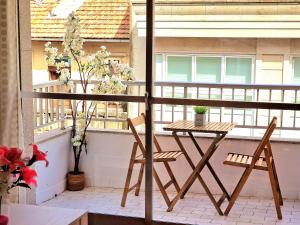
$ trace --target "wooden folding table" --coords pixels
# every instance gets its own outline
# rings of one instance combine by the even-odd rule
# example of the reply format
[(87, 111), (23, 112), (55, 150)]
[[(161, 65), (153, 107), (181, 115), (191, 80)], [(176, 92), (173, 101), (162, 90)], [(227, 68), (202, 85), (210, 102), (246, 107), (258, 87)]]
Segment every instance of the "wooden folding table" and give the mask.
[[(212, 202), (219, 214), (224, 215), (220, 207), (223, 202), (227, 197), (229, 201), (230, 197), (224, 186), (209, 162), (209, 160), (215, 152), (219, 146), (222, 140), (224, 140), (227, 133), (234, 128), (234, 124), (230, 123), (218, 122), (211, 122), (205, 125), (201, 126), (195, 126), (193, 121), (180, 120), (170, 124), (163, 128), (166, 131), (171, 131), (176, 141), (187, 160), (193, 170), (192, 174), (188, 178), (178, 193), (174, 198), (169, 206), (167, 211), (171, 211), (179, 199), (184, 197), (184, 196), (190, 188), (196, 179), (198, 179)], [(178, 132), (186, 132), (189, 136), (201, 156), (201, 159), (195, 167), (193, 162), (189, 156), (183, 144), (178, 136)], [(206, 165), (223, 193), (219, 200), (216, 200), (209, 189), (207, 185), (201, 176), (200, 173)], [(216, 136), (211, 144), (208, 148), (204, 153), (194, 137), (193, 132), (197, 132), (208, 133), (216, 134)]]

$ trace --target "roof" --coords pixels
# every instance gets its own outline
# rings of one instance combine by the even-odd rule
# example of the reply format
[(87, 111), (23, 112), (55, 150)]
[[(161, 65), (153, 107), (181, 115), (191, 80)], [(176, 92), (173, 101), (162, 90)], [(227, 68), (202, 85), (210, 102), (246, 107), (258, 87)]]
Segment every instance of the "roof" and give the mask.
[[(80, 17), (82, 27), (81, 32), (81, 36), (86, 39), (129, 39), (130, 35), (130, 7), (129, 0), (83, 0), (79, 6), (75, 6), (74, 8), (78, 8), (75, 14)], [(39, 5), (36, 0), (31, 0), (31, 34), (33, 39), (44, 38), (48, 39), (61, 38), (64, 36), (64, 24), (66, 19), (59, 15), (55, 16), (50, 16), (51, 13), (54, 14), (53, 12), (62, 11), (59, 5), (68, 0), (45, 0)], [(72, 1), (78, 4), (78, 0), (69, 0), (68, 4), (72, 4)]]

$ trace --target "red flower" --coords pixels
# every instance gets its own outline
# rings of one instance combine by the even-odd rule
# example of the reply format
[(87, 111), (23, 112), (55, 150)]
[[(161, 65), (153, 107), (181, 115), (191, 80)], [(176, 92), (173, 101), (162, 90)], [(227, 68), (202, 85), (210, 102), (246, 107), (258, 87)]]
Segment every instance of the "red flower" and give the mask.
[(24, 167), (25, 165), (23, 161), (21, 160), (22, 150), (21, 150), (17, 148), (13, 148), (7, 149), (9, 148), (3, 146), (1, 147), (0, 148), (0, 166), (9, 165), (9, 169), (10, 171), (14, 171), (17, 167)]
[(10, 150), (6, 152), (5, 156), (10, 162), (9, 167), (10, 171), (14, 171), (17, 167), (24, 167), (25, 165), (23, 161), (21, 160), (22, 150), (21, 150), (17, 148), (10, 148)]
[(43, 152), (38, 149), (37, 145), (33, 144), (31, 144), (31, 145), (33, 149), (33, 156), (35, 156), (35, 161), (45, 161), (46, 163), (46, 167), (47, 167), (49, 163), (47, 159), (46, 158), (47, 154)]
[(20, 160), (22, 154), (22, 150), (21, 150), (17, 148), (13, 147), (14, 148), (10, 148), (10, 150), (6, 152), (5, 156), (6, 156), (7, 159), (11, 162), (15, 162)]
[(0, 146), (0, 166), (8, 165), (10, 162), (6, 157), (6, 154), (9, 149), (8, 148), (4, 146)]
[(29, 167), (25, 167), (21, 169), (21, 177), (27, 185), (34, 184), (32, 185), (37, 186), (37, 182), (35, 178), (37, 175), (36, 171), (32, 169)]

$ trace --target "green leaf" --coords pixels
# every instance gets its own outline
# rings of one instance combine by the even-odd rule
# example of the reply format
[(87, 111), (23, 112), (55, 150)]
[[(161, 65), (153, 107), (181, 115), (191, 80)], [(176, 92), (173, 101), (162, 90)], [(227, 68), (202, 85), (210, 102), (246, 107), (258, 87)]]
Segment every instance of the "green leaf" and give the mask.
[(27, 165), (28, 166), (34, 165), (32, 164), (36, 161), (36, 157), (34, 154), (33, 156), (29, 161)]
[(28, 184), (24, 183), (18, 183), (17, 186), (26, 188), (31, 189), (31, 188)]

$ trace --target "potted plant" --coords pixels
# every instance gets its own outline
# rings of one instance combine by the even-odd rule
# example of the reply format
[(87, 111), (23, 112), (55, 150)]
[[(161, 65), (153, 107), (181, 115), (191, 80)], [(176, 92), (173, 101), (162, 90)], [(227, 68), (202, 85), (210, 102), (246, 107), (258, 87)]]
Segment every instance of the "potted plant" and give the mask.
[[(60, 75), (59, 80), (70, 87), (70, 92), (75, 93), (74, 85), (71, 80), (71, 75), (68, 69), (64, 68), (63, 63), (54, 61), (54, 59), (63, 55), (68, 55), (75, 64), (80, 78), (80, 88), (84, 94), (91, 92), (91, 89), (87, 86), (93, 82), (92, 92), (97, 94), (117, 94), (124, 93), (126, 89), (126, 85), (122, 82), (133, 80), (132, 69), (127, 65), (120, 64), (116, 61), (110, 60), (110, 54), (104, 46), (100, 47), (99, 51), (93, 54), (86, 55), (83, 49), (83, 40), (80, 36), (80, 19), (72, 13), (69, 16), (65, 25), (65, 33), (64, 40), (62, 44), (64, 48), (64, 53), (59, 55), (57, 49), (52, 46), (51, 42), (48, 42), (45, 46), (47, 64), (54, 63)], [(67, 178), (67, 189), (73, 191), (82, 190), (85, 185), (85, 179), (84, 172), (80, 170), (80, 160), (82, 152), (87, 152), (87, 130), (91, 122), (92, 118), (97, 106), (97, 101), (78, 101), (72, 106), (71, 104), (72, 126), (71, 136), (72, 144), (72, 148), (74, 159), (74, 165), (73, 170), (68, 173)]]
[(206, 112), (208, 111), (208, 107), (204, 106), (195, 106), (194, 109), (195, 114), (195, 118), (194, 120), (195, 126), (202, 126), (206, 124), (207, 123), (206, 116)]
[(9, 192), (12, 188), (19, 187), (30, 188), (30, 185), (36, 186), (37, 184), (36, 178), (37, 174), (34, 169), (30, 168), (35, 162), (40, 161), (45, 161), (47, 167), (48, 166), (48, 162), (46, 158), (46, 153), (40, 151), (37, 146), (33, 144), (32, 147), (33, 151), (31, 156), (28, 157), (24, 155), (23, 151), (20, 149), (15, 147), (11, 148), (4, 146), (0, 146), (0, 218), (1, 224), (8, 224), (8, 217), (1, 215), (1, 209), (2, 203), (5, 205)]

